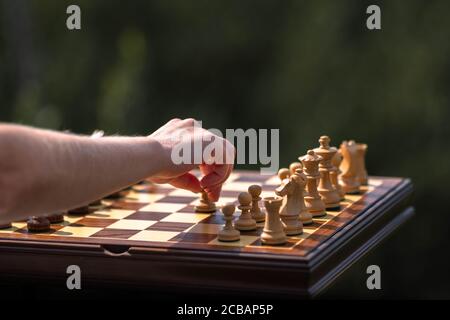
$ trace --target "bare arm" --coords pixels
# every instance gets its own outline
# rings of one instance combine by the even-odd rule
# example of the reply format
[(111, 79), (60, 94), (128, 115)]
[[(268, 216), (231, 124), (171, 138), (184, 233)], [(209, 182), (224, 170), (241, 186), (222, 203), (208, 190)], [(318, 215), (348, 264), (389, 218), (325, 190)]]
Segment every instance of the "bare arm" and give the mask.
[[(163, 133), (173, 126), (188, 126), (192, 121), (177, 120), (170, 122), (158, 130), (159, 134), (154, 137), (106, 137), (94, 139), (87, 136), (68, 134), (14, 125), (0, 125), (0, 222), (16, 221), (30, 216), (57, 212), (86, 204), (143, 179), (150, 177), (196, 192), (204, 188), (217, 189), (229, 175), (229, 168), (220, 174), (218, 179), (216, 171), (205, 180), (209, 183), (205, 185), (187, 173), (195, 166), (176, 166), (170, 162), (170, 151), (173, 146), (160, 142), (168, 138)], [(218, 197), (218, 193), (211, 197)]]
[(93, 139), (89, 137), (61, 133), (13, 125), (0, 125), (0, 199), (0, 210), (1, 220), (15, 220), (44, 213), (50, 213), (83, 205), (87, 203), (158, 172), (161, 168), (161, 162), (154, 158), (161, 156), (161, 146), (155, 141), (149, 138), (141, 137), (132, 138), (120, 137)]

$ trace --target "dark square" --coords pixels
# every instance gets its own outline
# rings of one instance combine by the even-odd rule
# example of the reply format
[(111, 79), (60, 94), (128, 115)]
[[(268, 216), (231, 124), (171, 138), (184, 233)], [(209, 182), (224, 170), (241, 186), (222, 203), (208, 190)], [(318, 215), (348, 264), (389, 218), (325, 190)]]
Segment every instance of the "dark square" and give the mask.
[(90, 237), (103, 238), (110, 238), (127, 239), (141, 231), (137, 230), (132, 230), (112, 229), (104, 229), (99, 231)]
[(218, 236), (213, 234), (193, 233), (181, 233), (176, 236), (173, 238), (169, 240), (172, 241), (183, 242), (202, 243), (207, 243), (216, 238)]
[(118, 221), (118, 219), (106, 219), (88, 218), (84, 218), (80, 220), (70, 224), (70, 226), (85, 227), (97, 227), (104, 228)]
[(265, 175), (254, 174), (250, 175), (242, 175), (237, 178), (238, 179), (233, 180), (233, 182), (253, 182), (256, 184), (261, 183), (269, 179), (272, 176)]
[(195, 206), (193, 205), (186, 205), (188, 206), (181, 208), (183, 209), (181, 209), (176, 212), (191, 213), (196, 213), (195, 210)]
[(234, 196), (237, 200), (237, 198), (241, 192), (239, 191), (228, 190), (224, 190), (221, 192), (221, 196), (224, 197), (229, 197), (233, 198)]
[(225, 221), (222, 214), (219, 214), (215, 213), (217, 214), (212, 214), (208, 217), (200, 221), (199, 224), (225, 224)]
[(164, 218), (171, 214), (172, 213), (160, 212), (152, 212), (142, 211), (138, 211), (126, 217), (124, 220), (142, 220), (159, 221)]
[(168, 231), (178, 232), (182, 232), (189, 228), (190, 227), (191, 227), (196, 224), (195, 223), (191, 223), (171, 222), (164, 222), (160, 221), (147, 228), (147, 230)]
[(137, 202), (117, 201), (113, 201), (109, 207), (110, 208), (114, 209), (133, 210), (139, 210), (149, 204), (147, 203)]

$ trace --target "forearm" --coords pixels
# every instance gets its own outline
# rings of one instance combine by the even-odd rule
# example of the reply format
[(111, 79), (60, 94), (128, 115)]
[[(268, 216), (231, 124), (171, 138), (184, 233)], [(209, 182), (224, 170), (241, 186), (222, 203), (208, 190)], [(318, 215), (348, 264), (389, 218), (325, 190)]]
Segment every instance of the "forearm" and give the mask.
[(144, 137), (109, 137), (94, 139), (88, 137), (61, 133), (18, 126), (0, 125), (0, 194), (4, 195), (0, 203), (0, 221), (11, 221), (24, 218), (31, 215), (37, 215), (56, 212), (83, 205), (154, 174), (162, 170), (163, 161), (161, 155), (162, 150), (159, 144), (150, 138)]

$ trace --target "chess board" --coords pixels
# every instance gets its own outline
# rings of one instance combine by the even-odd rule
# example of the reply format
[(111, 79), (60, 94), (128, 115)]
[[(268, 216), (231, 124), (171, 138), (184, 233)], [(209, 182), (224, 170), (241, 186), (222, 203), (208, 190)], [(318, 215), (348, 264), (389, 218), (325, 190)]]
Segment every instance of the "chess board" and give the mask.
[[(224, 279), (217, 281), (221, 276), (210, 274), (214, 271), (222, 274), (226, 269), (253, 268), (253, 274), (266, 270), (266, 276), (271, 277), (269, 270), (273, 270), (281, 278), (280, 270), (297, 266), (300, 270), (290, 270), (285, 280), (278, 279), (278, 284), (272, 287), (296, 292), (300, 289), (306, 292), (322, 278), (310, 279), (315, 261), (318, 267), (325, 262), (321, 258), (330, 258), (346, 246), (344, 242), (354, 237), (355, 244), (364, 245), (364, 237), (358, 241), (358, 236), (372, 234), (363, 232), (365, 227), (373, 227), (372, 236), (383, 230), (401, 212), (406, 216), (412, 212), (404, 211), (411, 189), (409, 180), (400, 178), (370, 177), (368, 186), (364, 186), (360, 195), (347, 195), (339, 211), (328, 211), (326, 216), (315, 219), (313, 224), (305, 226), (303, 234), (289, 237), (286, 244), (279, 246), (263, 245), (259, 238), (265, 223), (259, 223), (256, 231), (241, 231), (241, 240), (236, 242), (219, 242), (216, 236), (224, 224), (223, 215), (219, 210), (213, 214), (196, 213), (194, 207), (199, 195), (167, 185), (158, 185), (155, 192), (145, 183), (134, 185), (125, 197), (112, 200), (103, 200), (101, 206), (90, 208), (90, 213), (83, 215), (66, 215), (63, 223), (52, 225), (51, 231), (40, 233), (29, 233), (24, 222), (15, 222), (10, 229), (0, 229), (0, 253), (5, 250), (16, 254), (21, 251), (20, 259), (24, 264), (27, 258), (23, 251), (34, 252), (31, 258), (38, 259), (35, 249), (48, 259), (55, 259), (59, 254), (70, 251), (71, 260), (78, 260), (75, 253), (93, 263), (109, 261), (125, 268), (129, 267), (146, 272), (155, 268), (156, 272), (169, 273), (157, 279), (147, 279), (143, 282), (177, 285), (177, 280), (183, 285), (202, 283), (214, 287), (227, 286)], [(251, 184), (259, 184), (262, 188), (262, 197), (274, 195), (274, 190), (280, 183), (278, 177), (261, 175), (257, 172), (235, 171), (224, 185), (218, 207), (227, 202), (236, 202), (240, 192), (246, 191)], [(301, 271), (305, 268), (302, 282), (289, 289), (289, 276)], [(191, 273), (187, 276), (173, 268), (178, 264)], [(110, 276), (111, 282), (120, 277), (121, 271), (115, 270)], [(247, 283), (236, 284), (251, 287), (259, 280), (252, 279)], [(271, 289), (270, 280), (267, 284), (262, 290)], [(207, 267), (211, 269), (205, 274), (199, 275)], [(95, 271), (91, 277), (95, 279)], [(260, 279), (260, 285), (265, 283)]]

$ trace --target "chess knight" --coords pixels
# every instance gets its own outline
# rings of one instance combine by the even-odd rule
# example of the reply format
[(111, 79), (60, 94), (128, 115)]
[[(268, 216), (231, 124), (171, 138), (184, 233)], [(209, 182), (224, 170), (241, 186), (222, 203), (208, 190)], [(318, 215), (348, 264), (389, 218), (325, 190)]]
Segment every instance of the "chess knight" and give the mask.
[[(283, 200), (280, 211), (280, 215), (283, 222), (286, 234), (291, 235), (301, 234), (303, 231), (303, 227), (302, 220), (304, 219), (308, 222), (313, 218), (306, 208), (304, 201), (303, 194), (307, 179), (302, 169), (296, 169), (295, 173), (290, 176), (290, 177), (283, 180), (281, 185), (275, 191), (276, 195), (283, 197)], [(306, 214), (309, 217), (305, 217)]]

